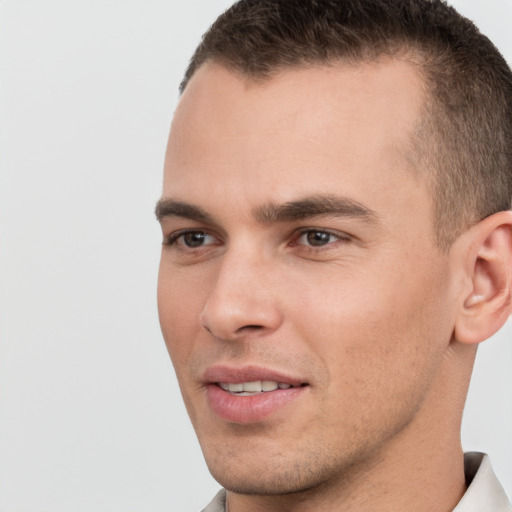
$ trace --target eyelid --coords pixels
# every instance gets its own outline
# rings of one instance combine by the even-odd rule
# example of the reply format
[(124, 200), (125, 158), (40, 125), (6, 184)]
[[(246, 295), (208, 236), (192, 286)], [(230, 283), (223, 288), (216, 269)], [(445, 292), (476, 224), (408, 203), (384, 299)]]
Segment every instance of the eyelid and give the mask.
[[(323, 233), (334, 236), (339, 239), (336, 241), (349, 241), (353, 239), (353, 237), (347, 233), (342, 231), (335, 230), (327, 228), (309, 227), (302, 227), (295, 231), (292, 241), (292, 245), (299, 245), (298, 240), (304, 235), (311, 232)], [(305, 247), (322, 250), (322, 247), (327, 247), (333, 244), (335, 242), (331, 242), (323, 246), (317, 246), (319, 247), (309, 246), (304, 244)]]
[[(344, 231), (340, 231), (333, 229), (308, 226), (296, 229), (292, 234), (290, 238), (289, 246), (294, 247), (301, 247), (310, 251), (319, 251), (331, 249), (334, 244), (348, 242), (355, 238)], [(191, 228), (189, 227), (173, 231), (168, 235), (164, 235), (163, 245), (171, 246), (184, 251), (193, 251), (222, 244), (222, 239), (218, 234), (206, 228)], [(323, 245), (316, 246), (303, 243), (299, 243), (299, 239), (303, 236), (311, 232), (324, 233), (336, 237), (336, 240), (331, 241)], [(190, 247), (182, 243), (177, 243), (180, 239), (188, 234), (193, 234), (195, 233), (203, 233), (213, 239), (214, 243), (208, 243), (195, 247)]]
[[(183, 229), (177, 230), (164, 237), (164, 245), (173, 246), (177, 247), (178, 245), (177, 243), (179, 239), (187, 235), (187, 234), (202, 233), (220, 242), (218, 235), (212, 234), (210, 230), (197, 228), (185, 228)], [(179, 246), (180, 248), (184, 247), (188, 250), (200, 249), (202, 247), (206, 247), (214, 245), (218, 245), (211, 243), (200, 246), (196, 248), (192, 247), (188, 247), (184, 244), (180, 244)]]

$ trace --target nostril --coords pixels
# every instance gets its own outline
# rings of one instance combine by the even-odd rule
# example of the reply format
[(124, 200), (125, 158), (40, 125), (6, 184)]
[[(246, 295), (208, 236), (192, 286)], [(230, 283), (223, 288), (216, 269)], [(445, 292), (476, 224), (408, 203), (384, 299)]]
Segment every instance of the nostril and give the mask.
[[(264, 330), (264, 326), (255, 324), (248, 324), (250, 325), (245, 325), (235, 330), (233, 334), (236, 336), (241, 335), (243, 335), (243, 333), (258, 332)], [(216, 337), (221, 337), (222, 339), (222, 336), (218, 336), (213, 329), (212, 329), (207, 325), (203, 325), (203, 328), (210, 334)]]
[(260, 330), (264, 328), (263, 327), (262, 325), (247, 325), (243, 326), (238, 329), (237, 328), (237, 332), (248, 331)]

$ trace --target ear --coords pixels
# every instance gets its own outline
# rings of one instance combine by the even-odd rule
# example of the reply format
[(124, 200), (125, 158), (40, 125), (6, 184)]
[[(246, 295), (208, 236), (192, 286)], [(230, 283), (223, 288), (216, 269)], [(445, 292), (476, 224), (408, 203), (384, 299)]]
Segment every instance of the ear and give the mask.
[(457, 341), (469, 344), (475, 344), (485, 340), (490, 337), (500, 329), (511, 313), (512, 297), (512, 211), (503, 211), (486, 218), (467, 232), (467, 255), (465, 272), (468, 283), (465, 294), (462, 298), (460, 310), (455, 325), (454, 337)]

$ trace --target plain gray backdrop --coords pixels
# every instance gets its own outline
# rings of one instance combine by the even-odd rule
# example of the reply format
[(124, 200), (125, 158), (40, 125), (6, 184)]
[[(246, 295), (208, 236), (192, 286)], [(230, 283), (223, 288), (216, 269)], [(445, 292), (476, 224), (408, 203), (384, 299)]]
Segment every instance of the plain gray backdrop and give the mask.
[[(206, 28), (231, 2), (224, 0), (2, 0), (0, 8), (0, 512), (94, 512), (195, 511), (205, 505), (218, 487), (207, 471), (180, 398), (175, 378), (159, 331), (155, 295), (160, 243), (159, 229), (152, 212), (159, 194), (167, 133), (178, 96), (177, 87), (192, 52)], [(512, 327), (510, 321), (501, 333), (481, 347), (465, 416), (463, 435), (465, 449), (488, 451), (507, 490), (512, 495)], [(486, 32), (512, 62), (512, 2), (508, 0), (459, 0), (453, 2)]]

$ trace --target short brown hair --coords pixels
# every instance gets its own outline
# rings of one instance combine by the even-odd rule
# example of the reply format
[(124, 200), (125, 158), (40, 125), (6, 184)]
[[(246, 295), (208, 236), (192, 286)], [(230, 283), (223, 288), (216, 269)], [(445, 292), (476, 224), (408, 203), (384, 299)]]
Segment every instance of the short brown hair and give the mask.
[(207, 61), (213, 61), (256, 79), (267, 78), (282, 70), (315, 64), (331, 64), (337, 61), (362, 62), (388, 56), (406, 59), (416, 65), (426, 82), (429, 92), (421, 122), (412, 140), (414, 148), (412, 162), (419, 172), (432, 168), (428, 182), (432, 188), (435, 230), (439, 246), (447, 250), (459, 234), (472, 224), (496, 212), (510, 209), (512, 194), (512, 73), (505, 60), (489, 39), (480, 33), (475, 25), (441, 0), (240, 0), (218, 18), (206, 33), (192, 58), (180, 87), (181, 93), (197, 69)]

